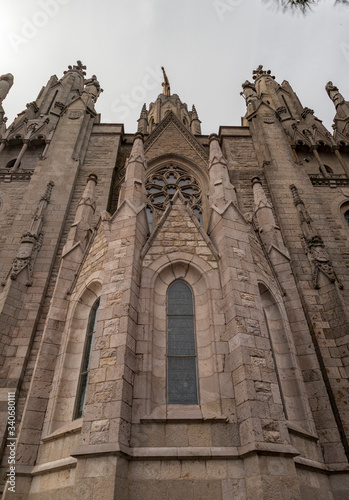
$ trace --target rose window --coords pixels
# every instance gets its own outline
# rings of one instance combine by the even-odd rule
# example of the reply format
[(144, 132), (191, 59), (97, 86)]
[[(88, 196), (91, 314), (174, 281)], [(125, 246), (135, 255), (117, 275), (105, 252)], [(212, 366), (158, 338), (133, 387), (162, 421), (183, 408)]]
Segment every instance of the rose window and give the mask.
[(202, 200), (201, 191), (197, 182), (194, 177), (182, 168), (174, 165), (170, 164), (157, 171), (150, 176), (146, 183), (146, 188), (148, 196), (148, 201), (147, 212), (149, 225), (151, 230), (153, 222), (157, 222), (162, 215), (168, 203), (179, 189), (184, 197), (189, 204), (198, 220), (202, 225)]

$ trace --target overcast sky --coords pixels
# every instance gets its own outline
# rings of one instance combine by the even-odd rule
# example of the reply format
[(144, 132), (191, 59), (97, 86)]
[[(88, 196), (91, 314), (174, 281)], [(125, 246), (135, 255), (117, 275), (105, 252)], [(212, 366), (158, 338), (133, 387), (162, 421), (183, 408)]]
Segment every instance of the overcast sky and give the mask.
[(349, 7), (333, 7), (334, 0), (322, 0), (313, 13), (304, 17), (280, 13), (260, 0), (13, 0), (2, 0), (0, 24), (0, 74), (13, 73), (15, 82), (3, 105), (10, 123), (26, 104), (35, 99), (41, 88), (54, 73), (60, 78), (65, 70), (79, 59), (87, 66), (87, 77), (96, 74), (104, 91), (96, 105), (97, 111), (101, 113), (103, 122), (124, 123), (126, 132), (135, 132), (142, 104), (152, 102), (162, 91), (160, 66), (164, 65), (170, 81), (172, 93), (177, 93), (188, 106), (195, 105), (202, 123), (202, 133), (218, 132), (219, 125), (240, 125), (241, 116), (245, 114), (244, 99), (240, 96), (241, 84), (247, 79), (251, 80), (253, 70), (260, 64), (271, 71), (279, 83), (288, 80), (304, 105), (315, 110), (315, 114), (330, 130), (335, 109), (323, 86), (331, 79), (349, 101)]

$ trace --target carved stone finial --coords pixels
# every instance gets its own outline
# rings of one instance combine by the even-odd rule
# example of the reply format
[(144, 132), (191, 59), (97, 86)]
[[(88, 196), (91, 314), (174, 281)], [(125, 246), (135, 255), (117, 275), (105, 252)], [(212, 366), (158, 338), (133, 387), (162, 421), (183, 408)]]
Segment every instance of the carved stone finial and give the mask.
[(140, 118), (147, 118), (147, 112), (146, 105), (144, 102), (144, 104), (141, 111), (140, 116)]
[(164, 67), (161, 67), (162, 71), (163, 71), (164, 81), (162, 84), (163, 88), (163, 94), (169, 96), (171, 95), (170, 86), (170, 84), (166, 73)]
[(255, 80), (260, 77), (263, 76), (269, 76), (274, 79), (275, 79), (275, 76), (272, 76), (270, 70), (265, 71), (264, 69), (263, 71), (263, 65), (259, 65), (256, 70), (253, 70), (253, 77), (251, 77)]
[(68, 71), (64, 71), (64, 75), (65, 74), (69, 71), (77, 71), (83, 75), (84, 77), (86, 74), (85, 69), (86, 71), (86, 66), (82, 64), (82, 63), (79, 59), (77, 62), (77, 65), (69, 65), (68, 67)]

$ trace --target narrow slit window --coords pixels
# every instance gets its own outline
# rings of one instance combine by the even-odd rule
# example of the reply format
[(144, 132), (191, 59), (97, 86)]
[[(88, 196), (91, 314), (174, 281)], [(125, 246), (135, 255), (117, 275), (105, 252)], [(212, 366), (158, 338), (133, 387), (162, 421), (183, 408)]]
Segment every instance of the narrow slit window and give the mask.
[(168, 404), (182, 404), (193, 405), (198, 404), (197, 373), (196, 348), (195, 341), (195, 328), (193, 298), (192, 292), (190, 288), (184, 281), (178, 280), (169, 287), (167, 297), (167, 400)]
[(349, 226), (349, 210), (348, 210), (344, 213), (344, 217), (347, 225)]
[(79, 380), (76, 404), (75, 419), (82, 418), (85, 403), (90, 367), (92, 351), (93, 345), (94, 335), (96, 328), (98, 312), (100, 300), (98, 299), (93, 305), (90, 313), (89, 318), (86, 334), (83, 356), (80, 373)]

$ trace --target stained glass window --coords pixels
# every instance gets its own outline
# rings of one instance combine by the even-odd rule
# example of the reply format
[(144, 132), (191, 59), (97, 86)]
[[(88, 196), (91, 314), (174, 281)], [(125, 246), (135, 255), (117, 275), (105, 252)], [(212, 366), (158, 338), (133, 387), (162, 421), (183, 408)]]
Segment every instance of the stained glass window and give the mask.
[(177, 280), (169, 287), (167, 297), (167, 396), (168, 404), (198, 404), (196, 357), (194, 318), (193, 298), (191, 289), (183, 280)]
[(84, 350), (80, 373), (77, 397), (76, 404), (75, 419), (82, 417), (85, 403), (89, 374), (92, 351), (93, 343), (93, 339), (96, 328), (99, 304), (99, 298), (91, 308), (86, 335)]
[(177, 190), (181, 191), (185, 199), (189, 204), (193, 210), (201, 225), (203, 224), (202, 213), (202, 196), (200, 188), (195, 178), (181, 167), (171, 163), (160, 169), (149, 177), (146, 183), (146, 187), (148, 195), (148, 205), (147, 209), (148, 215), (148, 221), (151, 231), (153, 222), (157, 222), (163, 213), (167, 205)]

